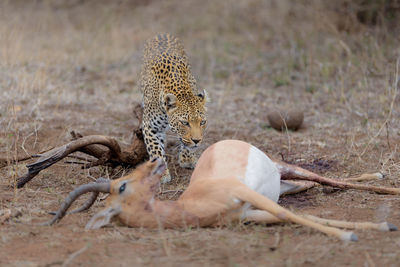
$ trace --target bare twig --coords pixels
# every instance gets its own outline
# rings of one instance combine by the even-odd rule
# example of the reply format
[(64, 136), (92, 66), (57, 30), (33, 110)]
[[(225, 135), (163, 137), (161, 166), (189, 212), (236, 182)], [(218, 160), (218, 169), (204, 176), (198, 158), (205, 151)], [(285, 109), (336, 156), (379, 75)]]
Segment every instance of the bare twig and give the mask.
[(280, 242), (280, 234), (279, 232), (275, 232), (275, 240), (273, 245), (269, 248), (271, 251), (275, 251), (278, 247)]
[(375, 267), (376, 265), (372, 259), (369, 253), (367, 251), (365, 254), (367, 262), (368, 262), (368, 265), (367, 266), (371, 267)]
[(373, 141), (380, 135), (382, 131), (385, 127), (389, 123), (392, 116), (392, 114), (394, 106), (395, 101), (397, 97), (398, 91), (399, 75), (399, 71), (400, 57), (398, 57), (396, 63), (396, 70), (393, 88), (394, 91), (390, 105), (389, 113), (388, 114), (384, 122), (381, 126), (377, 133), (369, 140), (366, 146), (363, 151), (360, 155), (360, 157), (364, 155)]
[(386, 125), (386, 139), (389, 151), (390, 150), (391, 150), (390, 140), (389, 131), (389, 122), (387, 122)]
[[(27, 155), (19, 157), (17, 156), (12, 159), (10, 158), (0, 158), (0, 168), (2, 168), (7, 166), (10, 164), (16, 164), (16, 163), (24, 161), (38, 157), (41, 157), (37, 155)], [(49, 148), (51, 149), (47, 149), (39, 153), (40, 154), (42, 154), (49, 151), (50, 150), (54, 148)]]
[(69, 265), (74, 259), (87, 250), (90, 246), (91, 245), (87, 244), (85, 246), (80, 249), (69, 255), (67, 259), (63, 262), (62, 267), (65, 267)]

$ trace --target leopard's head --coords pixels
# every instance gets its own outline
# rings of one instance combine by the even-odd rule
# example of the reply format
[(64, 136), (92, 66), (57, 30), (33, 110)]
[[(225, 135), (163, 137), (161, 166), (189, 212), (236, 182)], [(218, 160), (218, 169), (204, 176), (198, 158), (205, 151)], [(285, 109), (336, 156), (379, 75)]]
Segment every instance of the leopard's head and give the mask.
[(206, 99), (207, 97), (205, 91), (195, 94), (190, 90), (183, 93), (176, 94), (170, 93), (166, 93), (163, 98), (164, 105), (168, 118), (169, 125), (172, 131), (177, 134), (184, 145), (189, 148), (195, 148), (201, 143), (207, 123), (206, 114)]

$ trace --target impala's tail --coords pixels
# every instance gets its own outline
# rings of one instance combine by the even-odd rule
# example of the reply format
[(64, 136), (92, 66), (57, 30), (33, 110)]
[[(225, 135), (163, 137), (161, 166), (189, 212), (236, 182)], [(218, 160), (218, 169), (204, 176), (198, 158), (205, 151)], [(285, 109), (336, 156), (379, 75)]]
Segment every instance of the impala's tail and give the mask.
[[(297, 166), (292, 165), (279, 161), (274, 160), (279, 171), (281, 175), (281, 180), (306, 180), (316, 182), (320, 184), (345, 189), (354, 189), (370, 191), (377, 192), (375, 193), (391, 194), (395, 195), (400, 194), (400, 188), (381, 187), (363, 184), (358, 184), (350, 183), (344, 180), (338, 180), (321, 176), (317, 174), (304, 169)], [(380, 173), (374, 173), (372, 174), (364, 174), (358, 177), (350, 178), (352, 182), (353, 181), (361, 181), (377, 179), (382, 179), (383, 175)]]

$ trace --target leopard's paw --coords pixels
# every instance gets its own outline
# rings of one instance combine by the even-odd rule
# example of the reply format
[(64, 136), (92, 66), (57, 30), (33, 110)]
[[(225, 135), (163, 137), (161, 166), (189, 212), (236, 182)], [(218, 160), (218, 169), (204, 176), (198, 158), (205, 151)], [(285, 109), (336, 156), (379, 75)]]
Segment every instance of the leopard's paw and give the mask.
[(194, 169), (196, 165), (197, 161), (197, 157), (194, 156), (196, 155), (190, 155), (181, 153), (179, 156), (178, 160), (180, 167), (190, 169)]
[(161, 179), (161, 183), (163, 184), (167, 183), (171, 181), (171, 177), (170, 173), (168, 169), (166, 169), (166, 172), (165, 170), (164, 174)]

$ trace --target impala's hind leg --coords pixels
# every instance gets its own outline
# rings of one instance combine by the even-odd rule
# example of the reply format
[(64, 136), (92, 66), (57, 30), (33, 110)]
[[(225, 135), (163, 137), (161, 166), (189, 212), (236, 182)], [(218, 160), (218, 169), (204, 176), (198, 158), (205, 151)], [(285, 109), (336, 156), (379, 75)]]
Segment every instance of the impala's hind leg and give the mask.
[(320, 224), (330, 226), (349, 229), (372, 229), (382, 231), (397, 231), (397, 227), (394, 225), (390, 223), (384, 222), (380, 223), (364, 222), (353, 222), (343, 221), (337, 220), (325, 219), (310, 215), (302, 215), (302, 216)]
[[(325, 219), (310, 215), (299, 215), (314, 222), (323, 225), (334, 227), (350, 229), (371, 229), (381, 231), (396, 231), (397, 227), (390, 223), (385, 222), (381, 223), (363, 222), (352, 222), (336, 220)], [(268, 212), (261, 210), (246, 210), (242, 216), (242, 220), (247, 221), (252, 221), (252, 222), (269, 224), (285, 222), (278, 218)]]
[(252, 190), (238, 180), (237, 179), (237, 184), (232, 184), (235, 182), (230, 181), (231, 192), (233, 193), (235, 198), (244, 202), (247, 202), (258, 209), (266, 211), (272, 214), (284, 222), (291, 222), (310, 227), (331, 236), (334, 236), (342, 240), (353, 241), (357, 241), (357, 236), (351, 232), (346, 232), (334, 227), (326, 226), (301, 216), (295, 214), (289, 210), (279, 205), (273, 201), (258, 193)]

